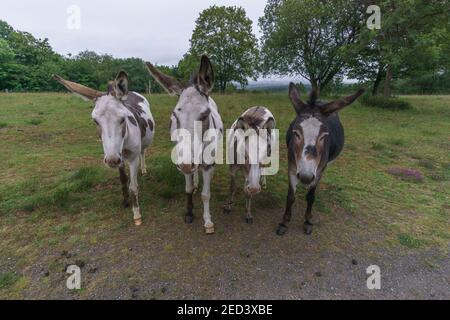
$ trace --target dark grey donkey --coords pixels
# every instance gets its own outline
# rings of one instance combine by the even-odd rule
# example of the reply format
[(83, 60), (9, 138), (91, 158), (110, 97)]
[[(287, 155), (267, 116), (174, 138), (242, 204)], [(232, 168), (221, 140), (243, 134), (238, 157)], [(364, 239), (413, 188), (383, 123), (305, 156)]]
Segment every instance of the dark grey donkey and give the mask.
[(318, 102), (316, 93), (312, 92), (307, 103), (302, 102), (299, 92), (295, 85), (291, 82), (289, 90), (290, 99), (297, 114), (296, 118), (291, 124), (288, 130), (286, 139), (288, 148), (288, 163), (289, 187), (286, 210), (283, 219), (277, 230), (277, 235), (284, 235), (288, 229), (288, 224), (291, 220), (292, 212), (292, 207), (295, 201), (295, 194), (298, 182), (307, 188), (307, 208), (305, 216), (304, 230), (307, 235), (311, 234), (313, 229), (312, 218), (312, 207), (315, 200), (315, 192), (318, 184), (328, 164), (337, 158), (343, 150), (344, 144), (344, 130), (338, 116), (337, 112), (353, 103), (364, 92), (363, 88), (355, 94), (329, 103)]

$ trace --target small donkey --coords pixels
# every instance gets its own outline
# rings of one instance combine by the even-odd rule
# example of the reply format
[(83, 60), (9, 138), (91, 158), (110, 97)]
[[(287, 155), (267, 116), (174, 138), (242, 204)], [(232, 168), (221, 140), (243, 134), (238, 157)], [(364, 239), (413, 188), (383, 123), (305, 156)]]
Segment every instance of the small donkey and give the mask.
[(364, 92), (363, 88), (355, 94), (339, 100), (327, 103), (318, 102), (316, 93), (312, 91), (308, 104), (301, 101), (299, 91), (292, 82), (289, 88), (289, 95), (297, 115), (296, 119), (291, 123), (287, 133), (289, 186), (286, 210), (282, 221), (277, 230), (277, 235), (284, 235), (287, 231), (287, 226), (291, 219), (296, 189), (299, 182), (308, 189), (306, 217), (304, 225), (304, 232), (309, 236), (312, 232), (313, 226), (312, 221), (312, 207), (315, 200), (315, 192), (318, 184), (328, 164), (337, 158), (343, 150), (344, 144), (344, 130), (338, 116), (337, 112), (353, 103)]
[[(214, 82), (214, 73), (212, 65), (208, 57), (203, 54), (199, 71), (193, 75), (188, 85), (183, 85), (177, 80), (164, 74), (151, 64), (147, 63), (150, 72), (157, 82), (171, 95), (179, 96), (177, 104), (172, 114), (170, 128), (172, 138), (178, 141), (177, 147), (192, 150), (190, 159), (184, 159), (177, 164), (178, 169), (185, 175), (187, 200), (187, 213), (184, 221), (189, 224), (193, 222), (193, 195), (198, 187), (198, 172), (201, 168), (203, 175), (203, 184), (202, 199), (204, 207), (204, 225), (206, 234), (214, 234), (214, 225), (211, 219), (210, 208), (210, 201), (211, 195), (210, 186), (214, 170), (215, 161), (206, 162), (204, 157), (200, 159), (195, 159), (195, 154), (203, 153), (207, 150), (214, 154), (218, 153), (223, 132), (223, 124), (216, 104), (210, 96)], [(212, 131), (220, 133), (208, 142), (203, 142), (204, 134)], [(180, 131), (189, 132), (190, 140), (183, 138), (181, 142), (176, 136)]]
[[(249, 109), (241, 115), (239, 119), (233, 124), (229, 133), (228, 144), (229, 142), (228, 150), (232, 150), (229, 155), (230, 159), (230, 193), (229, 202), (224, 207), (224, 213), (228, 214), (231, 212), (236, 192), (236, 174), (241, 168), (245, 177), (245, 184), (244, 189), (246, 197), (246, 222), (250, 224), (254, 223), (251, 211), (251, 201), (253, 196), (261, 192), (260, 180), (264, 189), (267, 187), (266, 182), (266, 176), (262, 175), (262, 167), (264, 160), (271, 156), (271, 152), (272, 142), (274, 138), (273, 131), (275, 128), (275, 120), (273, 115), (266, 107), (254, 107)], [(260, 134), (260, 129), (266, 130), (265, 134)]]
[[(137, 227), (143, 223), (138, 201), (138, 170), (140, 165), (142, 174), (146, 174), (145, 157), (145, 151), (152, 143), (155, 131), (155, 126), (148, 101), (142, 96), (135, 92), (128, 91), (129, 78), (125, 72), (121, 70), (114, 81), (109, 82), (107, 93), (100, 92), (73, 82), (68, 81), (55, 74), (54, 79), (63, 85), (70, 91), (88, 100), (94, 101), (95, 106), (91, 116), (97, 128), (97, 132), (103, 143), (104, 155), (104, 163), (114, 169), (119, 168), (121, 185), (124, 199), (123, 206), (128, 208), (131, 202), (135, 223)], [(130, 172), (130, 183), (128, 187), (129, 180), (125, 170), (125, 161), (129, 162)]]

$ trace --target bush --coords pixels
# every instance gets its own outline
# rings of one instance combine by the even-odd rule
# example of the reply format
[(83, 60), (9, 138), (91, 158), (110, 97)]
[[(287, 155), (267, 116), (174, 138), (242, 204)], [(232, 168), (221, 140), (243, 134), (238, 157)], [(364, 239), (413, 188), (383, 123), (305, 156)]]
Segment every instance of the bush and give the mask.
[(382, 96), (373, 96), (369, 94), (365, 94), (360, 100), (362, 104), (369, 107), (373, 107), (386, 109), (397, 110), (405, 110), (412, 109), (412, 107), (410, 103), (405, 101), (398, 98), (386, 98)]

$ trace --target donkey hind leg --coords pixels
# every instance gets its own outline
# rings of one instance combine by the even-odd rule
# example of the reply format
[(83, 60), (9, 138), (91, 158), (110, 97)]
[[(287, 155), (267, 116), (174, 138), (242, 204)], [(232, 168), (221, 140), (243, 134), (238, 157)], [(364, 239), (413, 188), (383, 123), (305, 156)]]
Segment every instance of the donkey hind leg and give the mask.
[(130, 189), (131, 203), (134, 217), (135, 225), (139, 227), (142, 223), (142, 217), (140, 211), (139, 203), (138, 201), (139, 197), (138, 192), (138, 174), (140, 158), (138, 155), (134, 160), (130, 161), (130, 182), (129, 191)]
[(124, 197), (123, 203), (124, 204), (122, 204), (124, 208), (128, 208), (130, 205), (129, 185), (129, 179), (126, 173), (126, 170), (125, 165), (123, 165), (119, 168), (120, 182), (121, 180), (123, 199)]
[(236, 187), (236, 174), (238, 170), (238, 167), (234, 166), (233, 165), (230, 169), (230, 193), (228, 203), (224, 205), (224, 213), (226, 214), (230, 214), (233, 206), (237, 188)]
[(251, 212), (251, 208), (252, 196), (250, 195), (246, 195), (246, 223), (249, 224), (253, 224), (253, 217)]
[(313, 188), (309, 190), (307, 195), (306, 198), (307, 204), (307, 208), (305, 216), (304, 230), (305, 234), (309, 235), (311, 234), (313, 230), (312, 217), (312, 207), (314, 203), (315, 199), (315, 195), (316, 187), (313, 187)]
[(145, 150), (146, 149), (142, 150), (140, 157), (140, 160), (141, 172), (144, 177), (147, 173), (147, 171), (145, 157)]
[(214, 167), (203, 168), (203, 184), (202, 199), (204, 207), (204, 211), (203, 215), (204, 221), (204, 225), (206, 234), (212, 234), (215, 232), (214, 228), (214, 224), (211, 219), (210, 208), (211, 191), (210, 188), (211, 182), (214, 172)]
[(267, 177), (264, 175), (262, 175), (261, 178), (261, 185), (263, 190), (267, 190)]
[(285, 234), (287, 232), (288, 228), (288, 224), (291, 220), (292, 216), (292, 208), (295, 201), (295, 197), (296, 189), (298, 184), (298, 180), (296, 176), (290, 175), (289, 176), (289, 188), (285, 213), (283, 217), (283, 220), (279, 225), (277, 230), (277, 234), (281, 236)]
[(198, 190), (199, 184), (199, 172), (198, 170), (194, 172), (193, 179), (193, 184), (194, 188), (193, 190), (193, 194), (196, 194)]
[(185, 175), (186, 185), (185, 192), (186, 190), (186, 203), (187, 211), (185, 217), (185, 223), (189, 224), (193, 223), (194, 219), (193, 210), (193, 196), (195, 188), (194, 181), (194, 177), (195, 173), (190, 175)]

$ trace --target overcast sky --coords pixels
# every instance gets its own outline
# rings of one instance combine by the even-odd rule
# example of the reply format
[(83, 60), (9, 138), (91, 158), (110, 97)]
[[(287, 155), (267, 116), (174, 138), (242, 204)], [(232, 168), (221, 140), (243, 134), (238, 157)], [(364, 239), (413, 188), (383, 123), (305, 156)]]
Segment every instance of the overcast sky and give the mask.
[[(237, 5), (244, 7), (249, 17), (254, 23), (254, 32), (259, 38), (258, 18), (263, 15), (266, 1), (260, 0), (130, 0), (123, 1), (109, 0), (1, 0), (0, 19), (4, 20), (16, 29), (29, 32), (38, 38), (48, 38), (53, 48), (60, 54), (77, 53), (86, 49), (95, 51), (99, 53), (107, 53), (119, 58), (132, 57), (137, 57), (157, 63), (171, 65), (176, 64), (187, 51), (189, 47), (189, 40), (200, 12), (213, 4), (230, 6)], [(70, 30), (67, 26), (68, 15), (67, 10), (72, 5), (77, 5), (81, 10), (81, 28), (77, 30)]]

